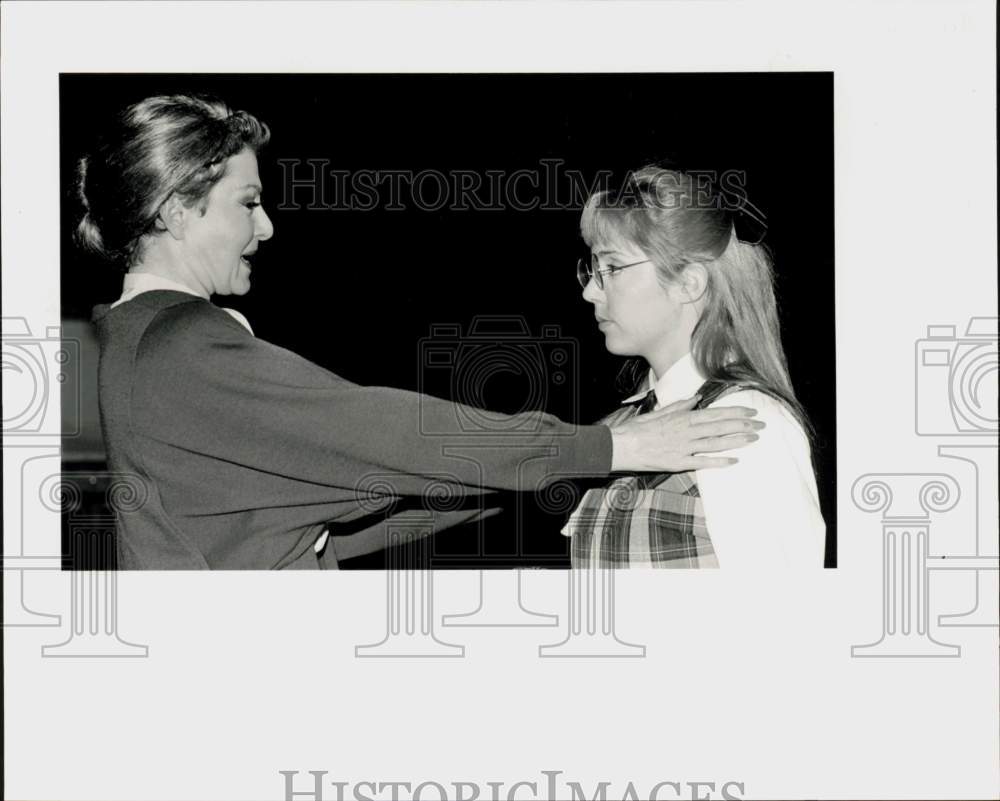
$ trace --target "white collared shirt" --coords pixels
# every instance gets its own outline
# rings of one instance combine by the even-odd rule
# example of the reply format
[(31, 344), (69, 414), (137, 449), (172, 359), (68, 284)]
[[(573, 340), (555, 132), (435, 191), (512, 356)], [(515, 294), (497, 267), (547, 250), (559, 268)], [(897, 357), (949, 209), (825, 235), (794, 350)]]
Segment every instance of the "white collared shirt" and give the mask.
[[(801, 426), (785, 405), (758, 390), (738, 390), (730, 393), (710, 404), (710, 408), (744, 406), (757, 409), (757, 419), (766, 423), (759, 440), (741, 448), (707, 455), (736, 457), (740, 461), (733, 466), (695, 470), (707, 528), (721, 568), (774, 570), (775, 566), (821, 568), (824, 562), (825, 524), (820, 509), (815, 477), (812, 467), (809, 443)], [(643, 397), (651, 386), (656, 389), (658, 409), (694, 395), (705, 381), (689, 352), (657, 379), (651, 369), (644, 389), (624, 402), (633, 402)]]
[[(156, 290), (170, 290), (188, 294), (210, 300), (208, 295), (194, 290), (179, 282), (157, 275), (149, 273), (130, 273), (124, 275), (123, 288), (123, 294), (118, 300), (111, 304), (111, 309), (143, 293)], [(252, 334), (253, 332), (249, 322), (243, 314), (233, 309), (221, 307), (220, 308), (231, 316)]]

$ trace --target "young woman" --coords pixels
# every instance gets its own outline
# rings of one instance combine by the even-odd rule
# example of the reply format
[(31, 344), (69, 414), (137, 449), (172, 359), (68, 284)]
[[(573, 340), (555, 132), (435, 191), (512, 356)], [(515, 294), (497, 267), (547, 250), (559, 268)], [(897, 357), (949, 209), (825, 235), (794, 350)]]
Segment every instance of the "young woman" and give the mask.
[[(472, 447), (491, 431), (467, 433), (461, 424), (470, 412), (447, 402), (389, 388), (357, 386), (291, 352), (256, 338), (243, 316), (210, 303), (211, 295), (241, 295), (250, 290), (253, 254), (274, 232), (264, 208), (256, 155), (269, 138), (268, 128), (247, 112), (234, 112), (220, 102), (184, 96), (157, 96), (126, 108), (94, 153), (80, 162), (78, 194), (87, 211), (78, 227), (78, 240), (126, 271), (122, 297), (94, 311), (101, 349), (99, 372), (100, 411), (111, 470), (140, 476), (147, 494), (119, 511), (118, 547), (120, 568), (333, 568), (340, 559), (385, 548), (385, 522), (423, 495), (475, 496), (494, 489), (538, 490), (555, 474), (692, 468), (728, 464), (728, 459), (700, 455), (731, 447), (752, 424), (752, 410), (692, 411), (687, 401), (649, 419), (610, 426), (573, 427), (547, 415), (529, 415), (535, 432), (518, 441), (522, 447), (477, 447), (478, 463), (447, 456), (449, 446)], [(435, 528), (463, 523), (481, 514), (480, 499), (438, 512)], [(422, 437), (422, 426), (454, 436)], [(504, 431), (517, 421), (490, 415)], [(554, 455), (537, 459), (540, 445)]]
[(770, 258), (758, 235), (741, 237), (743, 219), (684, 173), (648, 165), (632, 175), (620, 194), (598, 193), (590, 198), (582, 214), (581, 231), (592, 257), (577, 264), (584, 299), (591, 304), (609, 352), (636, 358), (638, 381), (635, 394), (603, 421), (611, 426), (697, 393), (700, 407), (724, 408), (740, 404), (756, 409), (768, 433), (741, 451), (736, 465), (724, 471), (691, 470), (651, 475), (622, 475), (603, 488), (588, 491), (566, 525), (574, 566), (771, 568), (823, 566), (825, 532), (810, 455), (810, 426), (790, 382), (780, 338)]

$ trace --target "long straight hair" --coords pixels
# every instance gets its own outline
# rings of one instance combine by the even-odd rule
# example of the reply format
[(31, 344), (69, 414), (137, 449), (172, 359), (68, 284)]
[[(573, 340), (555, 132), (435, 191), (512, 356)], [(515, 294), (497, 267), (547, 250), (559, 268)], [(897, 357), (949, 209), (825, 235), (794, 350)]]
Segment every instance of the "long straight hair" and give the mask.
[[(736, 232), (737, 213), (720, 197), (699, 184), (687, 173), (651, 165), (632, 173), (620, 192), (602, 191), (590, 196), (581, 216), (581, 234), (588, 247), (600, 242), (624, 241), (639, 247), (655, 265), (660, 282), (665, 285), (678, 281), (687, 266), (696, 263), (704, 266), (707, 277), (706, 298), (703, 311), (692, 333), (691, 354), (698, 369), (709, 380), (750, 385), (781, 399), (800, 423), (810, 441), (814, 431), (794, 392), (782, 343), (775, 295), (773, 262), (766, 244), (741, 241)], [(636, 358), (628, 360), (619, 377), (629, 382), (628, 391), (636, 391), (649, 369), (644, 359)]]

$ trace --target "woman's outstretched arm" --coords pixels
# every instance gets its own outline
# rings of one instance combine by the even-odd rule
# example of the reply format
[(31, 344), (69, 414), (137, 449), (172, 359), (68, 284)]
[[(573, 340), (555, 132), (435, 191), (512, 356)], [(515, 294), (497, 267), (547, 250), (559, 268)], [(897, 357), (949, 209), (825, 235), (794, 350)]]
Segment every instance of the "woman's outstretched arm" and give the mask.
[[(398, 494), (422, 494), (429, 479), (451, 474), (458, 483), (474, 489), (539, 490), (555, 477), (604, 475), (613, 470), (677, 470), (706, 462), (691, 453), (736, 445), (714, 438), (747, 430), (750, 410), (688, 412), (672, 407), (609, 430), (603, 426), (576, 426), (546, 414), (530, 412), (515, 416), (483, 415), (468, 407), (408, 391), (356, 385), (284, 349), (252, 337), (216, 307), (197, 301), (167, 308), (152, 322), (138, 347), (133, 405), (137, 432), (194, 453), (307, 482), (353, 490), (358, 478), (367, 474), (395, 473), (392, 485)], [(488, 425), (470, 428), (469, 421), (485, 421)]]

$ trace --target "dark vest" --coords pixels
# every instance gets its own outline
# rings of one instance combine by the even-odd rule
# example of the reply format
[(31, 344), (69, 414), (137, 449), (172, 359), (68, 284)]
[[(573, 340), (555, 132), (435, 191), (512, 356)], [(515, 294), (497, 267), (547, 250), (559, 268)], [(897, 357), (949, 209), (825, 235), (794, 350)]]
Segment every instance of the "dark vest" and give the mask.
[[(601, 567), (714, 568), (719, 565), (705, 521), (695, 470), (675, 473), (621, 474), (604, 487), (587, 490), (562, 532), (571, 537), (571, 561), (574, 568)], [(744, 389), (755, 389), (776, 397), (773, 392), (756, 384), (708, 380), (698, 389), (701, 398), (695, 408), (704, 408), (729, 393)], [(602, 420), (604, 424), (613, 425), (634, 417), (640, 406), (636, 403), (617, 410)]]

